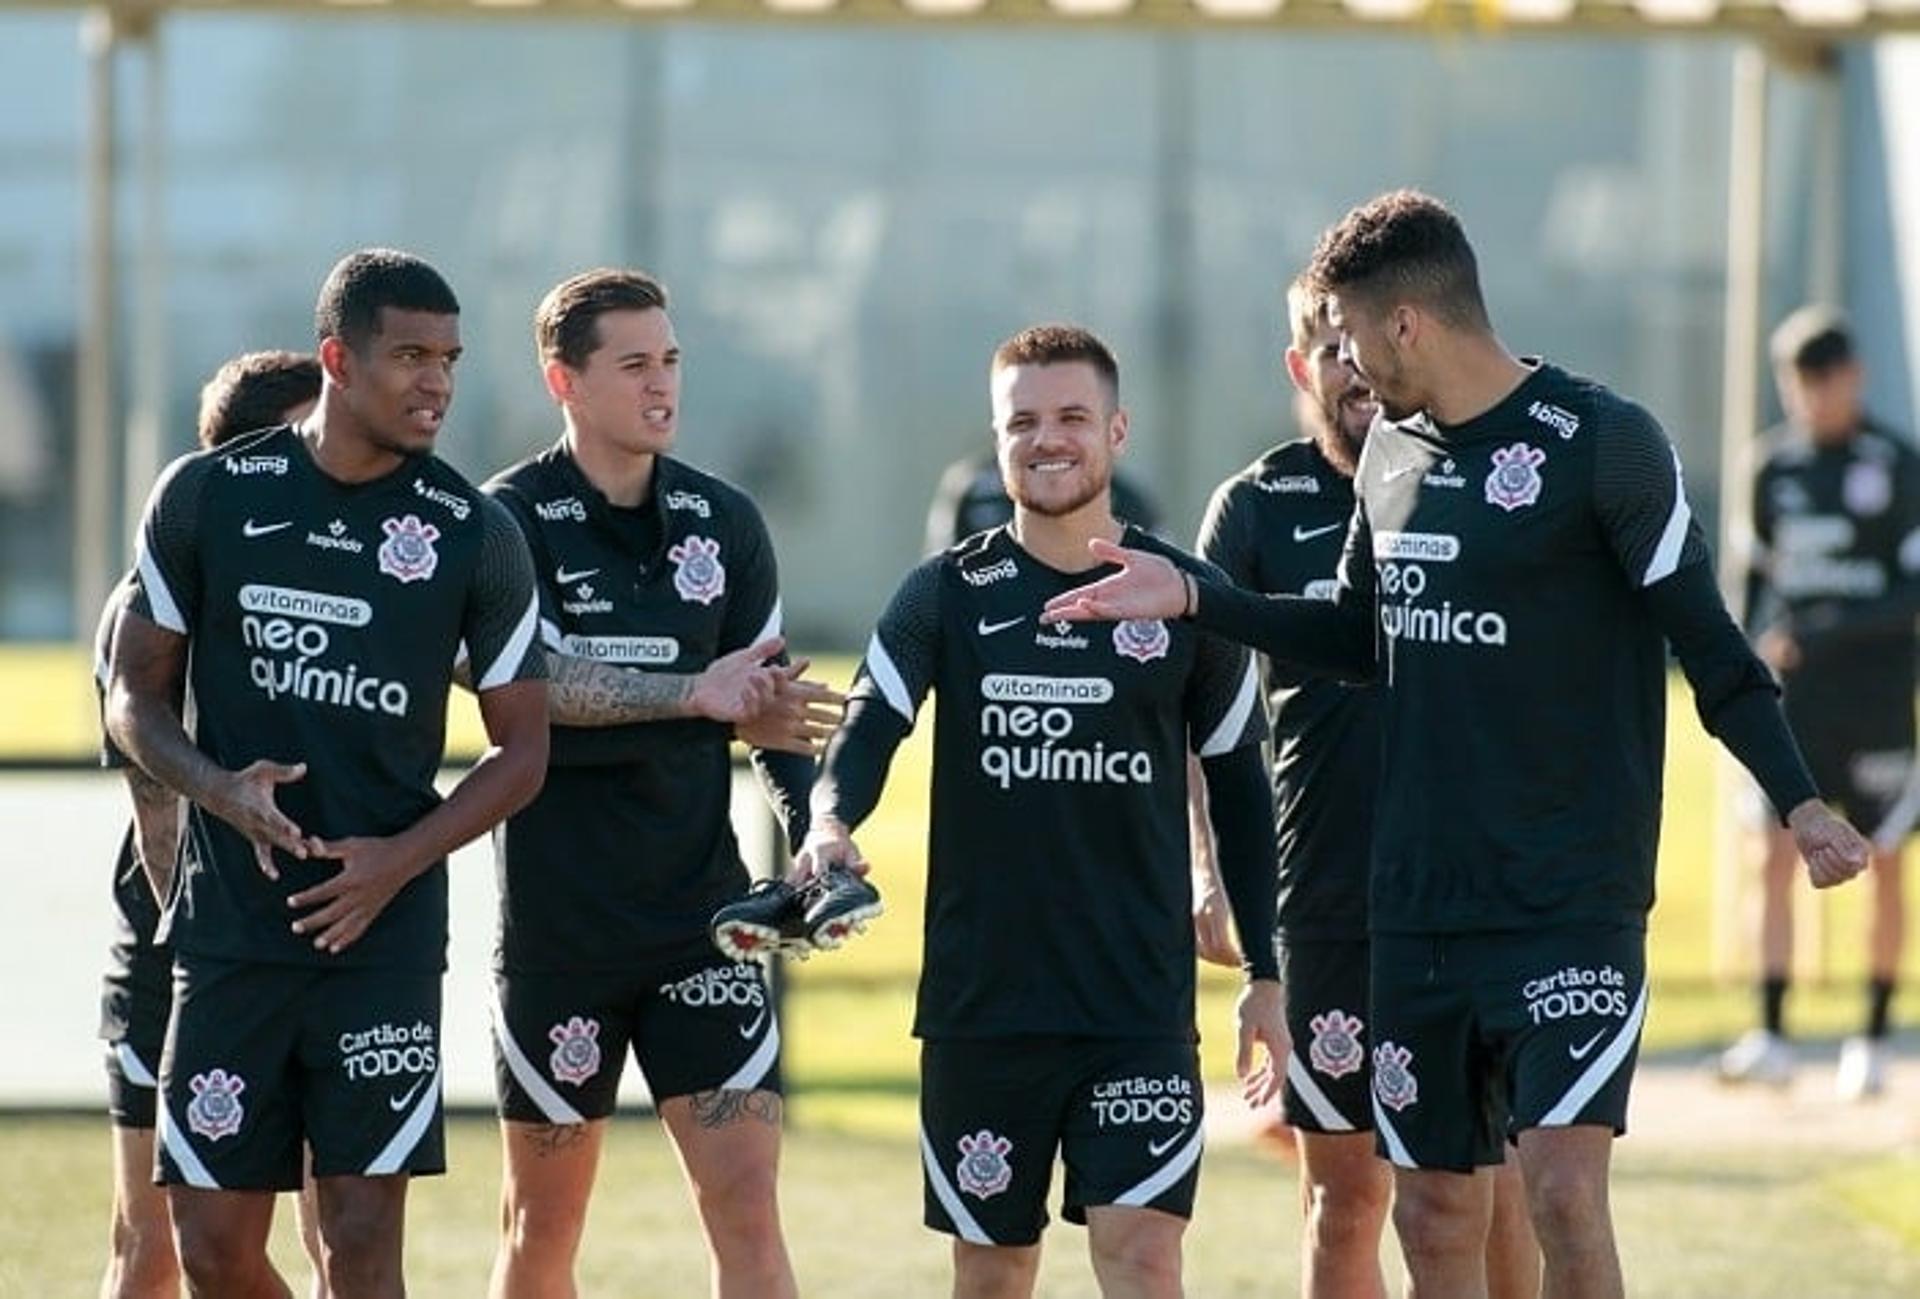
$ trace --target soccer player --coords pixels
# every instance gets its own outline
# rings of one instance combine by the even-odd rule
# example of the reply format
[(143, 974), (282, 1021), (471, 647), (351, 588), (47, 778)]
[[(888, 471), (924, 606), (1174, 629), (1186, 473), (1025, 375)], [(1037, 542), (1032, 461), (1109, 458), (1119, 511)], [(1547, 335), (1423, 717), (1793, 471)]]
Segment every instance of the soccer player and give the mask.
[[(172, 1296), (178, 1292), (179, 1272), (165, 1193), (153, 1184), (155, 1090), (168, 1017), (172, 958), (172, 944), (156, 939), (162, 908), (170, 895), (180, 836), (179, 796), (132, 765), (109, 740), (102, 757), (106, 765), (118, 768), (126, 779), (134, 814), (121, 845), (112, 883), (116, 930), (103, 983), (101, 1036), (106, 1041), (110, 1115), (114, 1126), (115, 1183), (109, 1265), (101, 1290), (104, 1299)], [(313, 356), (274, 351), (244, 354), (223, 364), (201, 391), (197, 424), (198, 443), (204, 448), (217, 447), (245, 432), (304, 419), (317, 401), (321, 381), (319, 364)], [(95, 680), (104, 701), (114, 629), (132, 589), (131, 578), (116, 586), (103, 611), (95, 638)], [(313, 1222), (302, 1209), (302, 1236), (319, 1278), (322, 1267)], [(316, 1299), (324, 1299), (324, 1279), (316, 1285)]]
[[(1299, 673), (1270, 661), (1266, 675), (1275, 736), (1273, 783), (1280, 857), (1279, 951), (1292, 1053), (1287, 1062), (1282, 1115), (1297, 1137), (1306, 1228), (1303, 1240), (1303, 1293), (1312, 1296), (1384, 1295), (1378, 1249), (1391, 1195), (1391, 1167), (1376, 1156), (1370, 1098), (1367, 890), (1383, 704), (1380, 689)], [(1339, 336), (1305, 281), (1295, 280), (1286, 294), (1290, 339), (1284, 361), (1307, 437), (1275, 447), (1216, 490), (1201, 529), (1200, 553), (1243, 589), (1330, 599), (1353, 500), (1352, 478), (1376, 408), (1371, 393), (1339, 353)], [(1529, 1297), (1539, 1291), (1539, 1261), (1515, 1161), (1497, 1167), (1487, 1259), (1490, 1294)], [(1196, 821), (1197, 888), (1209, 901), (1217, 895), (1210, 843)], [(1203, 906), (1197, 936), (1204, 956), (1233, 945)]]
[(1516, 1140), (1550, 1295), (1620, 1295), (1623, 1288), (1606, 1200), (1611, 1141), (1624, 1127), (1628, 1086), (1646, 1005), (1643, 925), (1652, 900), (1663, 754), (1666, 643), (1675, 647), (1704, 723), (1754, 774), (1788, 821), (1817, 886), (1839, 883), (1865, 867), (1867, 843), (1820, 801), (1781, 714), (1773, 681), (1724, 610), (1670, 443), (1650, 415), (1596, 383), (1510, 354), (1492, 332), (1472, 250), (1456, 217), (1430, 196), (1399, 190), (1358, 207), (1323, 235), (1307, 272), (1349, 361), (1382, 408), (1356, 468), (1354, 509), (1332, 601), (1254, 594), (1101, 541), (1093, 553), (1122, 571), (1054, 599), (1044, 615), (1072, 621), (1179, 617), (1312, 671), (1382, 679), (1385, 718), (1370, 890), (1373, 1104), (1379, 1142), (1396, 1167), (1394, 1221), (1418, 1295), (1483, 1293), (1490, 1179), (1473, 1171), (1500, 1162), (1503, 1142)]
[[(927, 1226), (953, 1236), (957, 1296), (1026, 1296), (1033, 1290), (1056, 1150), (1066, 1165), (1064, 1217), (1087, 1225), (1094, 1272), (1106, 1296), (1178, 1295), (1183, 1232), (1192, 1208), (1203, 1143), (1202, 1086), (1197, 1063), (1184, 766), (1190, 748), (1205, 763), (1225, 885), (1242, 932), (1265, 933), (1273, 926), (1275, 853), (1261, 745), (1267, 731), (1255, 670), (1245, 652), (1183, 624), (1145, 618), (1089, 633), (1035, 617), (1042, 602), (1093, 572), (1088, 539), (1120, 539), (1197, 571), (1198, 561), (1113, 518), (1109, 492), (1113, 462), (1129, 436), (1112, 352), (1085, 329), (1040, 325), (1000, 344), (989, 369), (995, 447), (1015, 518), (920, 564), (892, 596), (859, 670), (845, 724), (827, 749), (800, 874), (861, 860), (850, 836), (876, 805), (890, 760), (931, 688), (936, 704), (924, 962), (914, 1031), (921, 1039), (921, 1137)], [(1238, 1068), (1255, 1102), (1272, 1097), (1287, 1049), (1274, 953), (1261, 943), (1250, 948), (1239, 1006)]]
[[(740, 490), (671, 456), (678, 425), (682, 358), (663, 285), (639, 272), (597, 269), (568, 279), (549, 292), (535, 313), (535, 347), (564, 428), (557, 443), (491, 479), (485, 489), (514, 515), (534, 552), (543, 635), (556, 683), (550, 771), (539, 798), (507, 821), (499, 838), (500, 932), (496, 953), (495, 1048), (504, 1155), (502, 1230), (491, 1286), (496, 1297), (573, 1293), (572, 1270), (626, 1054), (631, 1047), (678, 1151), (710, 1247), (716, 1295), (775, 1298), (796, 1293), (775, 1195), (781, 1113), (778, 1024), (761, 966), (715, 952), (706, 922), (749, 881), (730, 824), (729, 728), (702, 718), (651, 721), (622, 710), (611, 695), (575, 687), (576, 666), (616, 665), (638, 689), (668, 670), (692, 674), (729, 660), (763, 661), (780, 653), (782, 616), (773, 546), (757, 506)], [(838, 720), (838, 696), (800, 678), (798, 664), (769, 669), (780, 691), (799, 704), (797, 752), (780, 752), (750, 726), (741, 730), (792, 849), (805, 831), (813, 742)]]
[[(1905, 931), (1899, 851), (1920, 812), (1920, 785), (1914, 782), (1915, 616), (1920, 610), (1920, 456), (1907, 441), (1872, 422), (1862, 407), (1863, 372), (1847, 322), (1830, 310), (1811, 306), (1793, 314), (1773, 334), (1771, 352), (1786, 423), (1765, 436), (1765, 459), (1753, 484), (1754, 545), (1749, 569), (1748, 615), (1757, 650), (1783, 679), (1785, 711), (1821, 789), (1875, 840), (1867, 947), (1869, 967), (1864, 1033), (1843, 1043), (1835, 1084), (1844, 1101), (1878, 1094), (1883, 1089), (1889, 1014)], [(1783, 1019), (1791, 966), (1794, 841), (1775, 829), (1767, 837), (1761, 911), (1761, 1024), (1720, 1057), (1721, 1075), (1730, 1081), (1789, 1082), (1794, 1062)]]
[[(512, 518), (431, 453), (451, 399), (460, 343), (457, 299), (434, 269), (405, 253), (369, 249), (343, 258), (322, 286), (315, 318), (323, 380), (318, 408), (301, 425), (272, 428), (175, 462), (157, 485), (141, 529), (134, 593), (115, 630), (108, 710), (110, 736), (150, 775), (189, 798), (186, 860), (170, 907), (175, 954), (172, 1018), (162, 1064), (157, 1134), (182, 1267), (196, 1294), (284, 1296), (265, 1249), (275, 1191), (301, 1185), (301, 1140), (311, 1147), (327, 1285), (335, 1295), (403, 1294), (401, 1238), (408, 1176), (443, 1170), (439, 1009), (446, 931), (446, 855), (524, 803), (538, 789), (547, 756), (546, 694), (529, 557)], [(464, 645), (492, 746), (446, 799), (435, 792), (453, 663)], [(178, 699), (190, 687), (197, 713), (192, 736), (183, 728)]]

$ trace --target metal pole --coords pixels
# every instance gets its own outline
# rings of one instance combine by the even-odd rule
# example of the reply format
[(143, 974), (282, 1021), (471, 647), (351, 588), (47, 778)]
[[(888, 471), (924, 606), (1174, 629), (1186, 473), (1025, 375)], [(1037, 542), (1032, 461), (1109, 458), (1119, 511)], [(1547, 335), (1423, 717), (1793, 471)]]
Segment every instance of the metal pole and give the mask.
[(1809, 61), (1810, 74), (1814, 79), (1815, 102), (1814, 145), (1812, 152), (1812, 204), (1807, 272), (1807, 300), (1838, 305), (1844, 304), (1845, 246), (1848, 145), (1845, 126), (1844, 84), (1838, 54), (1828, 45)]
[(84, 636), (107, 594), (114, 550), (112, 498), (116, 276), (114, 231), (116, 155), (116, 21), (110, 9), (98, 8), (88, 11), (80, 32), (88, 79), (85, 161), (85, 238), (82, 246), (80, 344), (76, 368), (76, 419), (72, 564), (76, 637)]
[(167, 258), (165, 126), (167, 102), (162, 43), (158, 16), (147, 16), (132, 35), (144, 53), (145, 78), (139, 161), (140, 225), (136, 244), (135, 303), (132, 346), (132, 385), (126, 429), (122, 502), (123, 540), (119, 554), (130, 553), (148, 490), (160, 470), (165, 439), (162, 432), (167, 402), (168, 351), (165, 318)]
[[(1729, 181), (1726, 240), (1722, 413), (1720, 445), (1719, 581), (1728, 606), (1740, 614), (1744, 601), (1744, 548), (1751, 529), (1749, 452), (1758, 421), (1763, 288), (1769, 56), (1763, 46), (1748, 42), (1736, 51), (1733, 67)], [(1716, 819), (1713, 960), (1714, 974), (1724, 978), (1748, 969), (1754, 945), (1744, 901), (1751, 873), (1735, 812), (1746, 776), (1723, 753), (1718, 764), (1719, 814)]]

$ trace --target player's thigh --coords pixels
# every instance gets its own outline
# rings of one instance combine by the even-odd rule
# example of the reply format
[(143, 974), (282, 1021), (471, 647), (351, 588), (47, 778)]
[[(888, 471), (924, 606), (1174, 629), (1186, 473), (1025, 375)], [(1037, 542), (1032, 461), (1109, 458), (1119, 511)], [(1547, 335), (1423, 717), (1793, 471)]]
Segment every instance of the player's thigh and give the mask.
[(1644, 931), (1630, 928), (1579, 928), (1505, 937), (1482, 946), (1488, 962), (1483, 1012), (1490, 1029), (1503, 1042), (1510, 1090), (1510, 1133), (1593, 1125), (1619, 1133), (1625, 1130), (1628, 1101), (1647, 1004)]
[(1390, 1166), (1379, 1157), (1372, 1131), (1334, 1134), (1298, 1132), (1301, 1184), (1308, 1208), (1333, 1213), (1354, 1212), (1383, 1213), (1393, 1184)]
[(1372, 1072), (1372, 1108), (1379, 1152), (1398, 1169), (1464, 1172), (1501, 1161), (1506, 1106), (1497, 1057), (1481, 1035), (1474, 1002), (1474, 937), (1375, 935), (1370, 943), (1371, 1003), (1374, 1043), (1368, 1058)]
[(506, 1123), (538, 1127), (578, 1125), (610, 1116), (615, 1109), (621, 1072), (643, 994), (640, 981), (630, 975), (586, 972), (566, 974), (496, 974), (492, 1021), (497, 1096), (500, 1116)]
[(1288, 1124), (1303, 1133), (1339, 1134), (1372, 1131), (1371, 1072), (1368, 1061), (1370, 1007), (1368, 945), (1363, 941), (1287, 941), (1280, 948), (1288, 1027), (1293, 1046), (1283, 1098), (1283, 1114)]
[(306, 1000), (301, 1055), (304, 1077), (303, 1115), (315, 1178), (382, 1178), (396, 1174), (429, 1175), (445, 1171), (442, 1093), (440, 972), (349, 968), (329, 970), (313, 983)]
[(305, 968), (181, 958), (176, 967), (173, 1005), (162, 1062), (157, 1120), (158, 1166), (162, 1182), (205, 1190), (295, 1190), (301, 1183), (302, 1080), (298, 1062), (301, 1004), (314, 972)]
[[(780, 1091), (780, 1031), (770, 986), (759, 963), (734, 961), (715, 954), (659, 967), (639, 990), (632, 1048), (650, 1091), (665, 1112), (668, 1100), (693, 1097), (709, 1124), (750, 1119), (763, 1124), (770, 1112), (777, 1119)], [(761, 1096), (749, 1114), (739, 1098), (756, 1092)]]
[(920, 1142), (926, 1226), (977, 1246), (1031, 1246), (1038, 1242), (1048, 1220), (1046, 1202), (1069, 1101), (1079, 1079), (1079, 1043), (1059, 1038), (1020, 1037), (923, 1042), (921, 1054)]
[(1183, 1220), (1191, 1216), (1204, 1146), (1204, 1105), (1197, 1050), (1192, 1042), (1106, 1042), (1082, 1050), (1081, 1075), (1069, 1102), (1062, 1145), (1066, 1173), (1063, 1214), (1069, 1221), (1085, 1222), (1088, 1209), (1100, 1206), (1154, 1210)]

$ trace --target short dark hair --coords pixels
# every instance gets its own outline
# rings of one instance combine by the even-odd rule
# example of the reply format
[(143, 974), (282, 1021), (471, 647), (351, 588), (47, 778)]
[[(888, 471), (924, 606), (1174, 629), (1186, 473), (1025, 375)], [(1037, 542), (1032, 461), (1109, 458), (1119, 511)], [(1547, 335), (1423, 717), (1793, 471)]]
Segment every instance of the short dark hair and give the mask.
[(1314, 333), (1326, 320), (1326, 302), (1324, 294), (1315, 290), (1303, 273), (1290, 283), (1286, 292), (1286, 301), (1290, 344), (1293, 349), (1305, 353), (1308, 349)]
[(1117, 402), (1119, 387), (1119, 367), (1111, 349), (1091, 331), (1077, 325), (1053, 323), (1028, 327), (1000, 343), (992, 355), (990, 374), (1015, 365), (1050, 365), (1080, 362), (1090, 364), (1102, 379), (1113, 399)]
[(386, 308), (443, 315), (459, 315), (459, 302), (446, 280), (424, 260), (405, 252), (378, 248), (359, 250), (341, 259), (332, 269), (322, 287), (315, 311), (316, 342), (335, 337), (357, 351), (379, 330), (381, 309)]
[(1836, 309), (1822, 305), (1807, 305), (1795, 311), (1776, 327), (1770, 339), (1770, 353), (1775, 366), (1790, 367), (1804, 375), (1819, 374), (1854, 360), (1856, 353), (1852, 331), (1844, 316)]
[(1477, 260), (1459, 219), (1439, 200), (1409, 188), (1383, 194), (1351, 210), (1320, 237), (1305, 275), (1309, 284), (1321, 294), (1344, 293), (1420, 302), (1451, 326), (1486, 329), (1491, 325), (1479, 281)]
[(534, 315), (534, 336), (541, 363), (557, 361), (575, 370), (583, 368), (591, 354), (601, 345), (596, 322), (602, 315), (618, 311), (667, 310), (669, 299), (667, 290), (656, 278), (639, 271), (601, 268), (575, 275), (555, 286), (541, 301)]
[(201, 389), (197, 422), (197, 437), (202, 447), (213, 448), (243, 433), (284, 423), (286, 411), (318, 398), (322, 384), (322, 370), (315, 356), (284, 351), (264, 351), (244, 354), (225, 361)]

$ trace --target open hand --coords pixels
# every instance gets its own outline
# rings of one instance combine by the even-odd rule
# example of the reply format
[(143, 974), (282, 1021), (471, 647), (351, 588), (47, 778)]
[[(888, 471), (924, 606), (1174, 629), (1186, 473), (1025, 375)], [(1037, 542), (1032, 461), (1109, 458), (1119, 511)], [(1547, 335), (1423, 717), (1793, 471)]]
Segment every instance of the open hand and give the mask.
[(1042, 621), (1115, 621), (1176, 618), (1187, 612), (1187, 586), (1181, 570), (1164, 557), (1150, 552), (1127, 549), (1096, 538), (1089, 542), (1089, 549), (1100, 561), (1120, 565), (1120, 572), (1056, 596), (1043, 607)]
[(306, 763), (283, 764), (261, 759), (232, 774), (223, 795), (208, 809), (237, 828), (253, 844), (259, 869), (271, 881), (280, 877), (272, 856), (275, 847), (298, 859), (314, 856), (318, 841), (307, 837), (295, 823), (278, 809), (274, 792), (277, 785), (300, 781), (306, 775)]
[(287, 898), (290, 909), (317, 908), (291, 923), (293, 933), (311, 937), (315, 948), (335, 955), (360, 938), (400, 889), (418, 873), (398, 853), (391, 838), (355, 837), (316, 843), (316, 856), (338, 860), (341, 868), (330, 878)]

